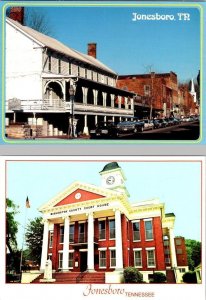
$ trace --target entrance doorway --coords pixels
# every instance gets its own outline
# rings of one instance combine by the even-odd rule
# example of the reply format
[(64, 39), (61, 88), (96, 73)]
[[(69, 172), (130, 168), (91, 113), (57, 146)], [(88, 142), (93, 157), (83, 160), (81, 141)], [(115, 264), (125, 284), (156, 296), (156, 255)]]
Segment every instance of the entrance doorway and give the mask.
[(87, 252), (80, 252), (80, 272), (83, 272), (87, 270)]

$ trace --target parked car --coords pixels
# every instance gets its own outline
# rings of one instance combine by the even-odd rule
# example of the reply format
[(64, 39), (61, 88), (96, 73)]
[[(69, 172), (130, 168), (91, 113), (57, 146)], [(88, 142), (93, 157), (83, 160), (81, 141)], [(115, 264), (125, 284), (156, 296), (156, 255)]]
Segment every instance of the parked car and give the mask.
[(146, 130), (150, 130), (154, 129), (154, 125), (153, 120), (145, 119), (141, 120), (144, 122), (144, 126), (143, 130), (145, 131)]
[(160, 126), (160, 128), (164, 128), (168, 126), (168, 123), (164, 120), (166, 119), (158, 119), (158, 122)]
[(158, 119), (154, 119), (153, 122), (155, 130), (156, 129), (160, 128), (161, 126), (161, 125)]
[(169, 118), (168, 118), (163, 119), (167, 122), (167, 126), (171, 126), (174, 125), (173, 120)]
[(139, 132), (143, 131), (143, 129), (144, 123), (137, 120), (133, 121), (126, 121), (117, 123), (111, 122), (100, 122), (97, 124), (96, 125), (95, 129), (90, 130), (90, 134), (91, 138), (106, 137), (117, 137), (123, 134), (135, 134)]

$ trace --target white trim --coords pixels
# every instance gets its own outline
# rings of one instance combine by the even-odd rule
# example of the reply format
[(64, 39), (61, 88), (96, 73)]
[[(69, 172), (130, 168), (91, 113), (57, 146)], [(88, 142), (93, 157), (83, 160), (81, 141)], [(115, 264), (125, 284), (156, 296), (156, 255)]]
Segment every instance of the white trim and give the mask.
[(79, 249), (79, 252), (88, 252), (88, 249)]
[[(99, 268), (102, 269), (106, 269), (107, 267), (107, 251), (106, 247), (103, 251), (103, 247), (100, 251), (98, 248), (99, 252)], [(100, 266), (100, 254), (101, 252), (105, 252), (106, 266)]]
[[(140, 251), (141, 249), (141, 252), (143, 248), (133, 248), (133, 251)], [(129, 251), (129, 248), (128, 249)]]
[[(111, 249), (112, 247), (109, 248), (110, 250), (110, 268), (116, 268), (117, 261), (116, 260), (117, 260), (116, 253), (116, 249)], [(111, 266), (111, 258), (112, 260), (111, 255), (111, 251), (115, 251), (115, 263), (116, 262), (115, 266)]]
[(131, 223), (139, 222), (140, 224), (140, 219), (136, 220), (131, 220)]
[(58, 250), (58, 253), (63, 253), (63, 250)]
[(98, 248), (99, 251), (103, 251), (107, 250), (107, 247), (103, 247), (105, 248)]
[(78, 224), (82, 224), (87, 222), (87, 220), (83, 220), (85, 221), (78, 221)]
[(106, 220), (106, 216), (105, 218), (98, 218), (97, 217), (98, 221), (102, 221)]
[(75, 252), (74, 248), (73, 250), (68, 250), (69, 253), (74, 253)]
[[(133, 248), (133, 253), (134, 263), (134, 267), (141, 268), (143, 267), (142, 264), (142, 248), (137, 249), (139, 250), (134, 250)], [(141, 265), (136, 265), (135, 262), (135, 254), (136, 252), (140, 252), (141, 264)]]
[(116, 250), (116, 247), (110, 247), (107, 249), (112, 250)]
[(148, 219), (143, 219), (144, 223), (146, 221), (152, 221), (154, 219), (152, 218), (146, 218)]
[(108, 217), (108, 220), (115, 220), (115, 217), (113, 215), (112, 217)]
[(155, 247), (146, 247), (145, 249), (146, 251), (149, 250), (155, 250)]

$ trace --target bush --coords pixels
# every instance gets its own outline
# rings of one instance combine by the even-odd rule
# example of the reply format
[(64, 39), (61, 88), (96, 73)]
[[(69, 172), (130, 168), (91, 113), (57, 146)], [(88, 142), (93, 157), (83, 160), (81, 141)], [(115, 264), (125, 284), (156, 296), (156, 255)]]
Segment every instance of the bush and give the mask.
[(183, 274), (182, 278), (184, 283), (197, 283), (196, 273), (194, 272), (187, 272)]
[(161, 283), (166, 282), (166, 275), (164, 273), (160, 272), (155, 272), (153, 276), (153, 282), (156, 283)]
[(142, 283), (143, 281), (143, 275), (134, 267), (127, 267), (124, 271), (123, 276), (124, 274), (124, 279), (125, 283)]

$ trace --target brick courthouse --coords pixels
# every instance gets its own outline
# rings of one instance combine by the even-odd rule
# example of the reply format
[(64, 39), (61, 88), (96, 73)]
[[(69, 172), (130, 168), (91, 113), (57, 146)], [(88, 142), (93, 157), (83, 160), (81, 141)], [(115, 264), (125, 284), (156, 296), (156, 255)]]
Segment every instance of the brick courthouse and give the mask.
[(46, 261), (49, 257), (52, 261), (52, 267), (55, 272), (64, 273), (64, 276), (71, 276), (72, 272), (76, 274), (84, 272), (99, 274), (99, 272), (105, 273), (105, 282), (121, 282), (122, 274), (123, 269), (128, 266), (134, 266), (144, 275), (144, 281), (148, 281), (152, 278), (154, 271), (161, 271), (167, 275), (168, 281), (173, 282), (181, 282), (181, 274), (188, 270), (186, 252), (183, 238), (175, 238), (173, 233), (175, 218), (174, 213), (166, 214), (164, 203), (160, 203), (158, 199), (154, 199), (133, 204), (129, 203), (129, 195), (125, 183), (126, 179), (122, 169), (115, 161), (107, 164), (100, 173), (101, 179), (101, 187), (81, 182), (75, 182), (70, 185), (64, 190), (45, 204), (41, 206), (39, 210), (43, 213), (44, 225), (43, 241), (41, 263), (41, 270), (44, 270)]

